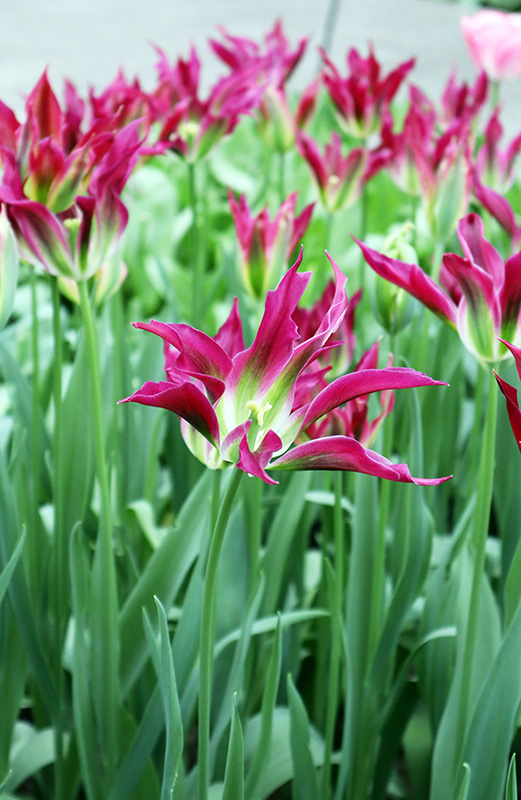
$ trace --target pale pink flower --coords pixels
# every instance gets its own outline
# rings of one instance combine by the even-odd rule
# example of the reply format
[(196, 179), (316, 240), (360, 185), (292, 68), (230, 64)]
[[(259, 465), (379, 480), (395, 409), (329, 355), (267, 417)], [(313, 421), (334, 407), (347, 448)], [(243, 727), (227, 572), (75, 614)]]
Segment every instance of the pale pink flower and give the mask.
[(485, 71), (489, 77), (495, 80), (509, 80), (521, 77), (521, 14), (506, 13), (497, 10), (487, 9), (478, 12), (471, 16), (462, 16), (461, 21), (461, 27), (472, 58), (476, 65)]

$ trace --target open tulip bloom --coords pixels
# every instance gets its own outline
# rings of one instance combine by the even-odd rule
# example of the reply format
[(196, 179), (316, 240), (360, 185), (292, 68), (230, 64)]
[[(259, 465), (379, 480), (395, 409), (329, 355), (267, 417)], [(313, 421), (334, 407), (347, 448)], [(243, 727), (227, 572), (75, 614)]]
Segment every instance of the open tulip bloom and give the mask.
[(252, 345), (246, 349), (236, 300), (228, 318), (214, 338), (185, 324), (169, 324), (162, 322), (134, 323), (135, 327), (153, 332), (164, 340), (166, 380), (146, 383), (135, 393), (121, 402), (134, 402), (167, 409), (182, 417), (182, 434), (190, 450), (210, 468), (217, 469), (232, 465), (271, 484), (276, 483), (267, 471), (286, 470), (351, 470), (397, 481), (435, 486), (448, 478), (425, 479), (412, 477), (406, 464), (395, 464), (348, 436), (331, 436), (316, 439), (291, 447), (300, 434), (329, 412), (353, 399), (374, 392), (400, 388), (438, 385), (442, 383), (410, 368), (366, 369), (342, 376), (331, 382), (309, 402), (299, 403), (299, 383), (306, 381), (306, 373), (331, 346), (330, 339), (341, 325), (349, 305), (345, 291), (346, 278), (331, 258), (336, 282), (334, 296), (315, 333), (307, 338), (300, 337), (293, 315), (312, 273), (298, 273), (303, 252), (282, 279), (277, 289), (268, 293), (263, 317)]
[(484, 236), (483, 222), (477, 214), (471, 213), (458, 222), (458, 235), (465, 257), (452, 253), (444, 254), (440, 277), (441, 287), (416, 264), (409, 264), (383, 255), (357, 240), (366, 261), (379, 275), (407, 291), (456, 330), (467, 349), (483, 361), (494, 362), (501, 357), (497, 340), (499, 336), (518, 339), (521, 335), (520, 324), (521, 298), (521, 253), (514, 255), (505, 262)]

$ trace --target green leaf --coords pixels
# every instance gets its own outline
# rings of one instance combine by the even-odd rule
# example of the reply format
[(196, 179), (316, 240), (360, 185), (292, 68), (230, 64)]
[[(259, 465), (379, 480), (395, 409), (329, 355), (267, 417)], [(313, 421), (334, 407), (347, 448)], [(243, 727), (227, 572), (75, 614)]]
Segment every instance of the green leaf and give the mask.
[[(90, 407), (90, 395), (85, 389), (89, 381), (89, 375), (85, 342), (82, 337), (62, 403), (62, 423), (65, 434), (61, 436), (61, 455), (60, 460), (61, 468), (57, 477), (63, 482), (59, 496), (66, 499), (61, 510), (63, 529), (68, 537), (75, 524), (84, 519), (86, 509), (91, 497), (94, 478), (94, 464), (92, 418)], [(66, 434), (74, 431), (74, 435)]]
[(242, 731), (241, 725), (237, 709), (237, 695), (233, 695), (232, 710), (232, 720), (225, 774), (222, 800), (244, 800), (245, 796), (244, 791), (244, 751)]
[[(277, 789), (290, 781), (294, 775), (294, 767), (290, 742), (290, 713), (287, 707), (276, 707), (273, 714), (272, 734), (270, 739), (269, 758), (262, 772), (261, 777), (255, 797), (263, 800), (271, 796)], [(246, 763), (251, 763), (252, 756), (258, 749), (261, 731), (261, 715), (256, 715), (248, 720), (245, 726), (244, 738)], [(313, 763), (317, 767), (323, 765), (324, 753), (324, 744), (321, 737), (314, 727), (309, 726), (310, 738), (309, 747)]]
[(5, 782), (5, 790), (14, 791), (26, 780), (30, 777), (37, 774), (39, 770), (53, 763), (55, 759), (55, 738), (53, 728), (48, 728), (38, 731), (28, 724), (20, 721), (15, 728), (10, 759), (10, 773)]
[(181, 509), (176, 527), (168, 531), (161, 544), (152, 555), (120, 613), (121, 679), (123, 697), (137, 678), (147, 658), (147, 648), (145, 636), (137, 637), (135, 632), (141, 628), (141, 618), (143, 606), (150, 611), (155, 594), (165, 607), (169, 609), (186, 576), (188, 571), (200, 552), (202, 536), (208, 529), (210, 498), (210, 471), (206, 470)]
[(14, 551), (13, 552), (6, 565), (0, 574), (0, 603), (1, 603), (9, 584), (12, 575), (15, 569), (23, 549), (25, 538), (25, 529), (21, 535)]
[(272, 651), (268, 667), (266, 681), (262, 701), (260, 718), (261, 722), (258, 745), (248, 772), (246, 782), (246, 797), (251, 798), (256, 797), (257, 787), (268, 760), (272, 732), (273, 720), (281, 666), (282, 635), (281, 620), (279, 615)]
[(462, 780), (460, 789), (457, 796), (456, 800), (467, 800), (469, 794), (469, 790), (471, 775), (471, 769), (467, 763), (465, 763), (462, 765), (464, 772), (463, 778)]
[(291, 752), (294, 768), (294, 773), (292, 797), (296, 800), (319, 800), (319, 793), (317, 775), (310, 749), (310, 727), (304, 704), (294, 685), (290, 675), (288, 675), (287, 684), (291, 722), (290, 733)]
[(269, 614), (276, 610), (283, 583), (284, 573), (288, 561), (288, 557), (306, 501), (306, 496), (311, 480), (311, 473), (302, 472), (292, 475), (285, 493), (279, 505), (268, 535), (267, 545), (262, 562), (262, 569), (269, 578), (266, 583), (266, 590), (262, 608), (263, 614)]
[(79, 524), (72, 533), (70, 544), (70, 564), (73, 616), (74, 626), (73, 630), (72, 699), (76, 735), (84, 785), (88, 800), (95, 800), (103, 794), (100, 777), (96, 734), (90, 684), (91, 672), (87, 618), (90, 600), (90, 567), (85, 548), (85, 540)]
[(508, 772), (506, 789), (505, 800), (518, 800), (517, 784), (516, 767), (516, 756), (514, 752), (511, 759)]
[(235, 696), (243, 685), (246, 660), (251, 642), (253, 625), (259, 609), (264, 589), (264, 578), (261, 574), (256, 591), (252, 596), (244, 614), (244, 619), (231, 666), (228, 672), (228, 677), (225, 687), (221, 690), (222, 700), (212, 732), (211, 740), (210, 763), (214, 763), (216, 753), (222, 734), (226, 728), (230, 719), (230, 711), (229, 698)]
[[(518, 711), (521, 701), (521, 677), (519, 673), (519, 664), (521, 660), (521, 605), (520, 605), (493, 661), (482, 687), (481, 693), (476, 703), (463, 753), (465, 761), (470, 765), (471, 773), (469, 796), (474, 800), (490, 800), (490, 798), (499, 798), (502, 793), (506, 777), (506, 767), (516, 726)], [(490, 730), (494, 730), (494, 737), (490, 736)]]
[(165, 610), (159, 600), (155, 597), (159, 623), (159, 641), (154, 661), (160, 688), (163, 699), (166, 728), (165, 754), (161, 795), (161, 800), (170, 800), (176, 780), (179, 764), (182, 755), (184, 738), (171, 647)]

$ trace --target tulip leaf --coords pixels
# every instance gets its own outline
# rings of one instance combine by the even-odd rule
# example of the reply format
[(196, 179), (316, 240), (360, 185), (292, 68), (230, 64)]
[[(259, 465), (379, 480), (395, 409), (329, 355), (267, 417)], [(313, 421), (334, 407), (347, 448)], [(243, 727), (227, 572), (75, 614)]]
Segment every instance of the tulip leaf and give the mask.
[(228, 751), (225, 773), (222, 800), (244, 800), (245, 796), (244, 791), (244, 749), (242, 731), (241, 725), (237, 709), (237, 695), (235, 694), (232, 701), (232, 719)]
[(518, 800), (517, 784), (516, 767), (516, 757), (515, 752), (512, 756), (509, 767), (507, 777), (505, 800)]
[(297, 800), (319, 800), (319, 793), (317, 775), (310, 748), (310, 728), (308, 718), (304, 704), (293, 683), (292, 678), (288, 674), (287, 685), (290, 713), (290, 743), (294, 770), (293, 785), (293, 797)]

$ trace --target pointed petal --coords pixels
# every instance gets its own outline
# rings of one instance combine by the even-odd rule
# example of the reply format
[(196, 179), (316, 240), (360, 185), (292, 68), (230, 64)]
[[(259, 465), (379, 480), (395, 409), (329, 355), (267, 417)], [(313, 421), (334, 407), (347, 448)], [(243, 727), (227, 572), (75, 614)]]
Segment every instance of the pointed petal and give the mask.
[(432, 479), (414, 478), (410, 473), (406, 464), (394, 464), (387, 459), (375, 452), (364, 448), (357, 440), (343, 436), (333, 436), (307, 442), (297, 446), (271, 463), (269, 470), (313, 470), (317, 469), (354, 471), (400, 482), (407, 482), (419, 485), (438, 485), (453, 476)]
[(388, 257), (379, 253), (353, 237), (362, 250), (365, 260), (379, 275), (405, 290), (445, 321), (456, 328), (456, 307), (454, 303), (438, 285), (415, 264), (408, 264)]
[(71, 254), (64, 227), (57, 217), (41, 204), (33, 201), (17, 201), (8, 206), (8, 214), (16, 234), (21, 252), (29, 262), (41, 264), (44, 268), (52, 274), (74, 279)]
[(521, 348), (516, 346), (503, 339), (499, 339), (510, 351), (515, 358), (517, 370), (521, 380)]
[(466, 258), (489, 273), (492, 277), (495, 285), (499, 288), (503, 284), (504, 264), (503, 260), (497, 251), (484, 236), (484, 226), (480, 217), (474, 213), (470, 213), (458, 222), (458, 237)]
[(315, 399), (310, 403), (301, 426), (301, 430), (305, 430), (308, 426), (333, 409), (351, 400), (374, 392), (395, 389), (418, 387), (422, 386), (447, 385), (445, 382), (437, 381), (422, 373), (409, 368), (393, 367), (381, 369), (363, 369), (348, 374), (335, 380), (319, 393)]
[(494, 360), (496, 352), (496, 339), (501, 330), (501, 310), (492, 277), (482, 269), (455, 253), (444, 254), (443, 261), (444, 265), (458, 283), (466, 302), (460, 302), (458, 309), (458, 330), (462, 339), (467, 347), (478, 355), (486, 359)]
[(225, 352), (232, 359), (238, 353), (244, 350), (244, 341), (242, 329), (242, 324), (238, 306), (238, 298), (235, 298), (230, 313), (228, 317), (219, 330), (214, 338), (214, 340)]
[(519, 232), (512, 207), (508, 201), (499, 193), (475, 180), (474, 189), (474, 194), (478, 200), (484, 207), (499, 223), (512, 239), (516, 238), (519, 234)]
[(504, 270), (504, 282), (499, 297), (502, 315), (502, 322), (501, 331), (503, 337), (514, 338), (519, 322), (521, 307), (521, 253), (518, 253), (507, 260)]
[(258, 477), (269, 484), (276, 484), (278, 483), (267, 474), (265, 468), (268, 464), (274, 452), (281, 449), (282, 445), (281, 439), (274, 431), (270, 430), (266, 434), (260, 447), (253, 453), (250, 449), (247, 436), (243, 437), (239, 446), (240, 458), (237, 464), (237, 467), (247, 473)]
[(134, 327), (152, 332), (174, 346), (181, 354), (176, 366), (190, 374), (208, 375), (224, 381), (230, 370), (232, 365), (230, 357), (221, 346), (208, 335), (186, 324), (166, 323), (152, 319), (149, 324), (138, 322), (132, 323)]
[(233, 365), (227, 384), (236, 395), (237, 402), (241, 407), (265, 392), (272, 384), (291, 357), (298, 334), (297, 327), (291, 317), (309, 281), (311, 273), (297, 273), (302, 257), (302, 252), (292, 268), (285, 274), (276, 290), (267, 292), (265, 311), (253, 344), (246, 350), (236, 355), (233, 360)]
[(521, 413), (518, 402), (516, 389), (498, 376), (498, 375), (494, 370), (494, 374), (500, 389), (506, 399), (507, 411), (514, 436), (521, 453)]
[(176, 414), (186, 421), (216, 447), (219, 446), (220, 437), (218, 421), (214, 409), (202, 391), (190, 381), (177, 385), (165, 381), (157, 382), (148, 381), (137, 392), (119, 402), (134, 402), (145, 405), (163, 408)]

